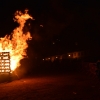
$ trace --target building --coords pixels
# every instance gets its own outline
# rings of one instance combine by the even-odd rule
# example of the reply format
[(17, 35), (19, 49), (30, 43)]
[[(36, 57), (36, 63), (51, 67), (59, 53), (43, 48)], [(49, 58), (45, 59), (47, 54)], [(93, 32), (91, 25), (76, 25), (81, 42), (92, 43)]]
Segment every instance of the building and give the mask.
[(70, 52), (60, 55), (56, 55), (44, 58), (43, 60), (48, 61), (54, 62), (56, 60), (60, 60), (60, 61), (64, 59), (67, 59), (65, 60), (70, 59), (80, 59), (84, 57), (84, 52), (82, 51), (76, 51), (74, 52)]

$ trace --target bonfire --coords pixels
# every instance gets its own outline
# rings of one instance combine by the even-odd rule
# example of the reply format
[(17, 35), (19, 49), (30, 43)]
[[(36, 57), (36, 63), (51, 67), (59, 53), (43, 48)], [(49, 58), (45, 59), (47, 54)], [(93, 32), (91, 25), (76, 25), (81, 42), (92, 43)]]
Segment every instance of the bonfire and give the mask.
[(19, 24), (19, 26), (13, 30), (13, 32), (9, 35), (4, 36), (6, 37), (1, 37), (0, 40), (0, 72), (12, 72), (17, 69), (20, 65), (20, 60), (25, 59), (23, 58), (27, 57), (26, 49), (28, 48), (27, 40), (31, 40), (32, 38), (30, 32), (23, 33), (23, 29), (25, 24), (28, 19), (34, 19), (28, 14), (28, 10), (25, 10), (23, 14), (21, 11), (16, 11), (14, 15), (15, 15), (13, 20)]

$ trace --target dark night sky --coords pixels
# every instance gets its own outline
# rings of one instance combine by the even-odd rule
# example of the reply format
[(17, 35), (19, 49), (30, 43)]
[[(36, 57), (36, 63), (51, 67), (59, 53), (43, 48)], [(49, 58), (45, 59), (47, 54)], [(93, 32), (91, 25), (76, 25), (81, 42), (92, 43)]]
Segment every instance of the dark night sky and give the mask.
[[(1, 36), (5, 35), (3, 34), (11, 33), (11, 32), (16, 25), (17, 24), (13, 22), (13, 15), (16, 10), (23, 10), (26, 8), (28, 8), (30, 13), (36, 20), (31, 22), (32, 24), (32, 28), (31, 30), (34, 37), (34, 46), (38, 52), (41, 48), (41, 52), (46, 55), (50, 53), (50, 51), (54, 51), (54, 54), (58, 52), (64, 52), (68, 50), (72, 50), (82, 48), (87, 48), (92, 47), (90, 48), (99, 47), (100, 45), (100, 38), (99, 40), (100, 34), (100, 2), (98, 2), (94, 0), (91, 1), (87, 0), (17, 0), (13, 1), (9, 0), (1, 0), (0, 3), (0, 23)], [(42, 28), (38, 25), (42, 24), (45, 26)], [(44, 53), (45, 51), (46, 53), (46, 54)], [(52, 43), (54, 42), (55, 44)], [(77, 44), (79, 45), (74, 45)]]

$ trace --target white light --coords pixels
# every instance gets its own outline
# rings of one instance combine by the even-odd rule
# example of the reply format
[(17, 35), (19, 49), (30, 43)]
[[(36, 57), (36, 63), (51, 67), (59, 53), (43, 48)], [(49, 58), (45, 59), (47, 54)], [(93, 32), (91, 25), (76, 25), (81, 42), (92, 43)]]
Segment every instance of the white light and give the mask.
[(43, 58), (43, 60), (44, 60), (44, 59)]
[(57, 56), (56, 58), (58, 58)]
[(72, 55), (67, 55), (70, 57)]

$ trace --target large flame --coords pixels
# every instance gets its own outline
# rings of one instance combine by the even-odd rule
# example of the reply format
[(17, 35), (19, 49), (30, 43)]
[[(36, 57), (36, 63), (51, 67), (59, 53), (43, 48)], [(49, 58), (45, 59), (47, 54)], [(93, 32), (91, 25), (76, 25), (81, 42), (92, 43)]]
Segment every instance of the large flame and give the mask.
[(26, 50), (28, 47), (27, 40), (33, 39), (32, 38), (29, 32), (25, 33), (23, 33), (24, 23), (25, 25), (26, 20), (30, 19), (34, 19), (28, 14), (28, 10), (24, 10), (26, 11), (23, 13), (20, 11), (16, 11), (14, 19), (14, 22), (15, 20), (18, 24), (19, 22), (19, 27), (15, 28), (11, 34), (12, 35), (7, 35), (3, 38), (0, 38), (0, 52), (10, 52), (10, 62), (11, 60), (10, 66), (12, 71), (14, 71), (19, 65), (20, 67), (20, 60), (24, 58), (26, 55), (27, 57)]

